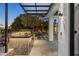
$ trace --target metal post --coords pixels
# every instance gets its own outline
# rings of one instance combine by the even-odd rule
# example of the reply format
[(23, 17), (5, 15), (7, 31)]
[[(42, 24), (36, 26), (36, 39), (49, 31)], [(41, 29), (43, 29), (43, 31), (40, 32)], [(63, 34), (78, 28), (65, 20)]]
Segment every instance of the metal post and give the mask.
[(28, 28), (28, 15), (26, 11), (25, 14), (27, 17), (26, 19), (27, 21), (26, 25), (27, 23), (26, 27), (27, 26), (26, 28)]
[(8, 50), (7, 45), (8, 33), (8, 3), (5, 3), (5, 52), (6, 54)]
[[(37, 28), (35, 24), (35, 28), (33, 25), (33, 39), (35, 39), (35, 29)], [(35, 18), (36, 21), (35, 22), (37, 23), (37, 10), (36, 3), (35, 3), (36, 15), (36, 20)]]
[(74, 56), (74, 3), (70, 3), (70, 56)]

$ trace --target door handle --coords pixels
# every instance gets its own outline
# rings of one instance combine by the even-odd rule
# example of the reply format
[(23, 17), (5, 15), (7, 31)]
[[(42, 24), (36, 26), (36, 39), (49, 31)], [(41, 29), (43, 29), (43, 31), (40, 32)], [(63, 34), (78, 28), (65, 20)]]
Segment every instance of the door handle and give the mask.
[(77, 31), (75, 29), (74, 33), (77, 34)]

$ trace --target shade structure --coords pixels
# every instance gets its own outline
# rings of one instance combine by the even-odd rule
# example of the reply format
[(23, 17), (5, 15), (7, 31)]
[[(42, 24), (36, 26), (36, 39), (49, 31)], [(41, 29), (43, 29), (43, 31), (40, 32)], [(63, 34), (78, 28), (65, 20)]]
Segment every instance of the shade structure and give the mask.
[(47, 15), (52, 4), (53, 3), (20, 3), (21, 8), (22, 7), (26, 14), (37, 15), (43, 16)]

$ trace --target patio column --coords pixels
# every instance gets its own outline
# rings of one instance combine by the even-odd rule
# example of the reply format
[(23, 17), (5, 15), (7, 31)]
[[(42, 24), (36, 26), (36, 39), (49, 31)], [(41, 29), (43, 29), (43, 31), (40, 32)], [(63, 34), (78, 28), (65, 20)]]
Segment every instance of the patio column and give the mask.
[(55, 16), (50, 17), (52, 16), (49, 16), (49, 41), (53, 41), (54, 40), (53, 37), (53, 21), (54, 23), (53, 18)]
[(8, 3), (5, 3), (5, 53), (7, 53), (8, 49), (8, 45), (7, 47), (8, 41), (7, 43), (8, 35)]

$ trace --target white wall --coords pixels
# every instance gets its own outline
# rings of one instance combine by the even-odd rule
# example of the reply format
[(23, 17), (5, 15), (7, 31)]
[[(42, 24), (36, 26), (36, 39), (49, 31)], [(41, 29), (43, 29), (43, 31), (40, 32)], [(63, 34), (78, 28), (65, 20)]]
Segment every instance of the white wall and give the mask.
[[(60, 12), (64, 15), (61, 17), (59, 17), (59, 28), (58, 41), (58, 55), (64, 56), (68, 56), (69, 54), (69, 4), (60, 4), (60, 7), (59, 12)], [(61, 35), (61, 33), (62, 33), (62, 34)]]
[[(59, 17), (59, 28), (58, 32), (59, 30), (58, 39), (58, 55), (65, 56), (69, 55), (69, 4), (60, 4), (56, 3), (58, 4), (54, 4), (50, 10), (48, 15), (49, 17), (49, 24), (52, 17), (53, 19), (54, 14), (57, 10), (62, 13), (63, 13), (63, 17)], [(54, 33), (50, 31), (50, 29), (51, 29), (53, 28), (49, 28), (49, 41), (50, 40), (52, 35), (50, 34), (52, 33)], [(62, 35), (60, 35), (60, 32), (62, 32)], [(49, 25), (50, 27), (50, 24)], [(54, 39), (53, 38), (53, 40), (54, 40)]]

